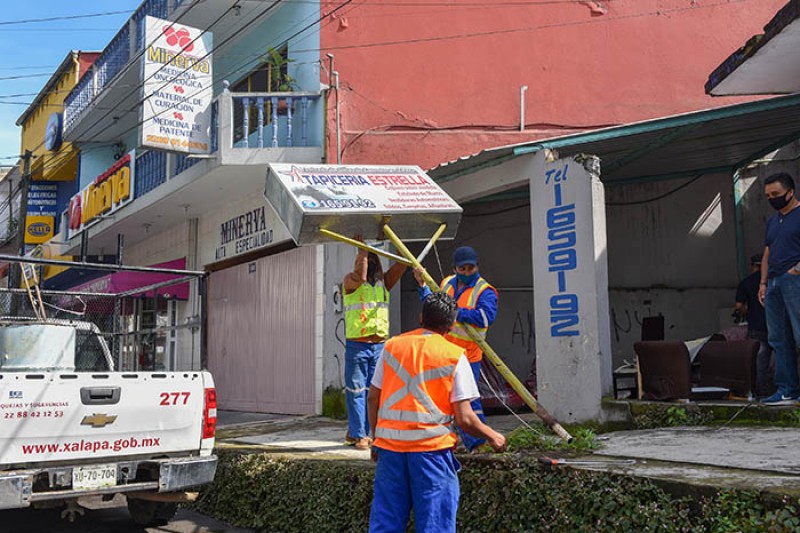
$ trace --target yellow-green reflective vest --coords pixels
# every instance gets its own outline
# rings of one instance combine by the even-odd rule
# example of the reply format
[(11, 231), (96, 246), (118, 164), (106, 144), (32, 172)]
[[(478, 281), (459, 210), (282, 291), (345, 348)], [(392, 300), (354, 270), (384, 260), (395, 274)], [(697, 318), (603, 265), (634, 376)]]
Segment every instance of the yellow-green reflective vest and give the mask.
[(346, 338), (354, 339), (376, 335), (385, 338), (389, 333), (389, 292), (380, 281), (373, 286), (365, 281), (356, 291), (344, 295)]

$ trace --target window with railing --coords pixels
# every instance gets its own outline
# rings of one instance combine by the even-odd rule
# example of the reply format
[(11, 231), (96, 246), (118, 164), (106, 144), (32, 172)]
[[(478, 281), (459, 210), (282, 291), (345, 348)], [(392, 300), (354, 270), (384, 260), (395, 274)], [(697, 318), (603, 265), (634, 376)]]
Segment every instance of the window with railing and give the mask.
[[(237, 82), (233, 83), (231, 87), (231, 93), (253, 93), (286, 92), (293, 90), (293, 80), (288, 73), (288, 65), (291, 61), (288, 57), (288, 48), (285, 46), (279, 49), (269, 49), (263, 62)], [(242, 141), (246, 126), (248, 135), (252, 135), (257, 129), (259, 110), (253, 98), (253, 105), (248, 107), (248, 115), (245, 121), (244, 106), (235, 106), (234, 111), (234, 142)], [(266, 106), (261, 112), (269, 125), (272, 115), (271, 101), (265, 101)], [(278, 105), (282, 106), (277, 110), (281, 116), (287, 113), (283, 103)]]

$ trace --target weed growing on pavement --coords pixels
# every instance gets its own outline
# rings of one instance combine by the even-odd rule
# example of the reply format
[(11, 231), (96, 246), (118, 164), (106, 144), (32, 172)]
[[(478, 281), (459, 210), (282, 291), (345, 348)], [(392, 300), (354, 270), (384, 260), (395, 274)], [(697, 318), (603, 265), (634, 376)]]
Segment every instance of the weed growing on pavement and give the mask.
[(595, 433), (591, 429), (578, 427), (571, 430), (574, 439), (568, 444), (556, 436), (544, 425), (536, 424), (529, 427), (522, 426), (513, 431), (508, 437), (508, 450), (513, 451), (519, 451), (527, 449), (546, 451), (564, 450), (569, 451), (587, 451), (599, 448)]
[(713, 413), (699, 408), (695, 405), (689, 405), (685, 406), (652, 404), (639, 406), (633, 417), (634, 427), (637, 429), (650, 429), (662, 427), (691, 426), (697, 426), (709, 424), (713, 419)]

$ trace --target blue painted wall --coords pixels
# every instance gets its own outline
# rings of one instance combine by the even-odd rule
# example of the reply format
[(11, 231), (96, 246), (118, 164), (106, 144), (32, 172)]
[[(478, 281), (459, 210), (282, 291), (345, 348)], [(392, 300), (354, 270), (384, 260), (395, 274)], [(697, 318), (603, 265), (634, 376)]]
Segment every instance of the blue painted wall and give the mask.
[(83, 147), (80, 154), (79, 177), (79, 185), (77, 190), (81, 190), (94, 180), (100, 174), (111, 166), (115, 161), (114, 156), (115, 150), (113, 145), (97, 146)]

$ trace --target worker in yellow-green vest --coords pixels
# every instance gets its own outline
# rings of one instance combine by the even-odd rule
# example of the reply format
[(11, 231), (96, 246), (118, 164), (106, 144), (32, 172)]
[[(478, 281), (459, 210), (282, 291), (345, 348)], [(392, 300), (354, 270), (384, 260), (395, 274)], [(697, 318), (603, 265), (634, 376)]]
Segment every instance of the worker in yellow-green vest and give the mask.
[[(396, 263), (384, 274), (380, 260), (376, 254), (359, 248), (353, 270), (343, 280), (346, 337), (345, 356), (345, 393), (348, 418), (348, 428), (344, 444), (353, 445), (358, 449), (365, 450), (370, 448), (369, 427), (366, 404), (367, 392), (374, 373), (376, 364), (383, 349), (384, 342), (389, 335), (389, 291), (400, 279), (406, 268), (403, 264)], [(356, 236), (356, 240), (361, 240), (361, 236)]]

